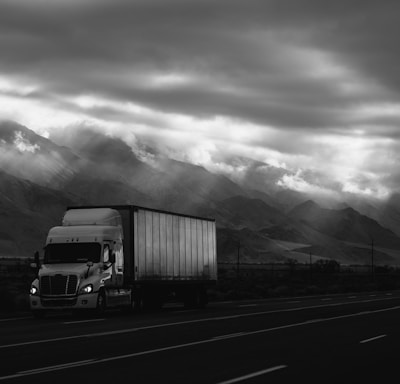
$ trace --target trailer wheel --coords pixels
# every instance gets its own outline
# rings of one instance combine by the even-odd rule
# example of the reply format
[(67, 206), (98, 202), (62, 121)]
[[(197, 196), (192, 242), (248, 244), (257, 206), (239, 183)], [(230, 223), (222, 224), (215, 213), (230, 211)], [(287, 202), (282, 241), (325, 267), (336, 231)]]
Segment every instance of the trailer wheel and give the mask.
[(208, 303), (208, 299), (207, 292), (204, 286), (199, 286), (191, 289), (188, 289), (184, 294), (184, 307), (188, 309), (199, 308), (205, 308)]
[(204, 308), (207, 306), (208, 302), (208, 296), (206, 288), (202, 286), (201, 288), (200, 286), (198, 293), (199, 291), (198, 304), (199, 308)]
[(197, 307), (199, 302), (198, 297), (198, 290), (194, 288), (190, 289), (187, 289), (184, 294), (184, 308), (188, 309), (192, 309)]

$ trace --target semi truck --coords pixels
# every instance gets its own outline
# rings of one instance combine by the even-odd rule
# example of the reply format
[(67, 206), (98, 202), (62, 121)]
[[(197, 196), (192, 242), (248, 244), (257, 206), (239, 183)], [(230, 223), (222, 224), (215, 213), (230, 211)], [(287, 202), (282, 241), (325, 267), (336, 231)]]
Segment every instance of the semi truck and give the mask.
[(130, 205), (120, 206), (90, 206), (68, 207), (62, 219), (62, 225), (51, 228), (48, 233), (44, 249), (43, 263), (33, 265), (37, 268), (37, 276), (30, 286), (30, 307), (34, 317), (44, 317), (49, 310), (67, 309), (72, 310), (89, 309), (102, 314), (107, 308), (118, 307), (131, 311), (137, 311), (144, 307), (151, 308), (160, 307), (168, 299), (184, 302), (185, 307), (201, 307), (207, 304), (207, 288), (217, 282), (216, 224), (214, 219), (204, 218)]

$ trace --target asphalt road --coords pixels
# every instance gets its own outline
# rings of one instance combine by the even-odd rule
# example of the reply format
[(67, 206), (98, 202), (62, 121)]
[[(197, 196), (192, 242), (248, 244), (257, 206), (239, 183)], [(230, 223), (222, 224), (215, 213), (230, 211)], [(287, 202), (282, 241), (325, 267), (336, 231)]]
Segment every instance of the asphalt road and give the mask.
[(93, 383), (213, 383), (337, 383), (390, 382), (396, 379), (400, 353), (400, 291), (283, 299), (213, 303), (204, 310), (184, 310), (178, 306), (171, 306), (158, 312), (129, 315), (112, 312), (101, 318), (71, 316), (66, 314), (56, 314), (41, 321), (28, 316), (0, 318), (0, 381), (14, 383), (80, 383), (89, 380)]

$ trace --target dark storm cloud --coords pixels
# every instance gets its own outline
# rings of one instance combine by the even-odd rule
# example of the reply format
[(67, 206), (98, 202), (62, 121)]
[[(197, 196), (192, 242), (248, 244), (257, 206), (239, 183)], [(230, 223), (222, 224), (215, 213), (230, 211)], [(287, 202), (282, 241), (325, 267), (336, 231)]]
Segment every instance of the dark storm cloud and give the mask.
[[(118, 124), (135, 129), (139, 126), (143, 135), (173, 138), (185, 131), (200, 130), (193, 141), (203, 141), (208, 149), (211, 140), (218, 147), (223, 141), (240, 146), (250, 154), (263, 149), (278, 162), (290, 162), (302, 168), (312, 166), (333, 171), (333, 180), (320, 182), (316, 176), (317, 172), (301, 172), (307, 183), (321, 183), (328, 188), (339, 189), (337, 178), (348, 171), (346, 180), (367, 189), (368, 179), (373, 183), (381, 180), (392, 189), (397, 189), (385, 172), (387, 164), (398, 164), (398, 139), (400, 74), (397, 69), (400, 3), (393, 1), (255, 0), (183, 0), (177, 1), (85, 0), (7, 0), (0, 3), (0, 96), (27, 99), (67, 112), (69, 120), (91, 118), (106, 124)], [(93, 98), (82, 102), (81, 96)], [(379, 140), (371, 148), (371, 140)], [(374, 162), (374, 158), (387, 160)]]
[[(88, 91), (123, 100), (127, 99), (162, 110), (199, 116), (210, 115), (227, 115), (282, 127), (322, 127), (341, 123), (341, 110), (349, 101), (349, 96), (343, 95), (328, 81), (304, 78), (296, 68), (295, 57), (282, 56), (281, 49), (287, 40), (301, 44), (305, 38), (317, 44), (325, 35), (329, 45), (341, 53), (341, 42), (350, 21), (359, 18), (360, 5), (330, 6), (328, 11), (320, 2), (253, 1), (243, 2), (147, 1), (140, 2), (124, 1), (77, 3), (67, 6), (59, 2), (23, 2), (16, 5), (10, 2), (1, 12), (2, 51), (7, 51), (0, 68), (10, 73), (22, 71), (41, 81), (52, 91), (70, 94)], [(180, 73), (195, 77), (208, 77), (208, 82), (194, 83), (162, 90), (129, 80), (130, 75), (139, 76), (158, 71)], [(344, 31), (335, 39), (331, 36), (336, 29), (344, 26)], [(359, 50), (366, 44), (360, 39)], [(361, 97), (368, 99), (372, 96), (367, 94)], [(350, 40), (355, 38), (351, 32)], [(346, 39), (342, 44), (346, 48)]]

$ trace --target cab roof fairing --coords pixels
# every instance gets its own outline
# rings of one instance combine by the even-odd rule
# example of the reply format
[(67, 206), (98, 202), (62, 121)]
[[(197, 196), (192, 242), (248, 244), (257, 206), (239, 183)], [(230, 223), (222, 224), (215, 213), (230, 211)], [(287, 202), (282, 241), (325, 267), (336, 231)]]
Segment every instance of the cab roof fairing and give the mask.
[(92, 226), (107, 226), (122, 227), (122, 220), (120, 215), (118, 211), (114, 209), (108, 208), (83, 208), (79, 209), (75, 209), (66, 211), (63, 218), (62, 222), (62, 226), (83, 226), (87, 225)]
[(86, 225), (80, 226), (59, 226), (51, 228), (46, 239), (46, 245), (52, 243), (79, 243), (96, 242), (101, 243), (108, 240), (113, 241), (118, 240), (122, 241), (123, 236), (121, 228), (113, 226), (104, 226), (94, 225), (90, 226)]

